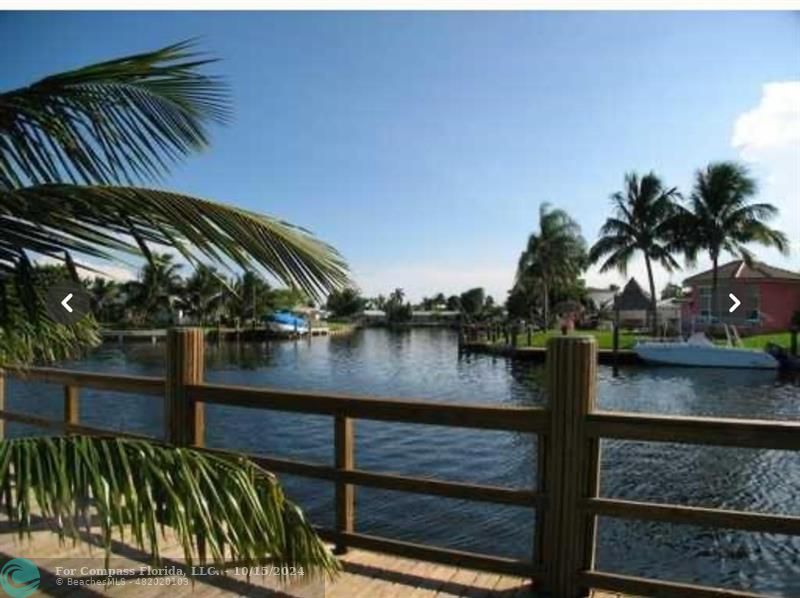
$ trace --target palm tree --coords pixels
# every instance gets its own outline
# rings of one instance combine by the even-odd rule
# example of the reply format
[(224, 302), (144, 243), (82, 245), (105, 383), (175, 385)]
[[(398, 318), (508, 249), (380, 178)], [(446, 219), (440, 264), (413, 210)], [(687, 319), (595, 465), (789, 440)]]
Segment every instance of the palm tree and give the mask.
[(106, 323), (112, 319), (112, 309), (115, 301), (120, 297), (120, 285), (116, 281), (97, 276), (91, 280), (87, 280), (86, 285), (89, 293), (93, 313), (98, 320)]
[(169, 254), (152, 254), (150, 261), (143, 266), (137, 281), (131, 281), (126, 287), (128, 295), (126, 305), (141, 319), (167, 315), (171, 319), (173, 308), (176, 303), (183, 295), (183, 282), (179, 273), (181, 265), (173, 262), (173, 256)]
[(403, 304), (405, 298), (405, 294), (403, 288), (397, 288), (390, 293), (388, 301), (393, 302), (399, 305)]
[(218, 322), (227, 303), (232, 290), (222, 275), (212, 266), (200, 264), (186, 281), (182, 300), (191, 314), (195, 316), (201, 324), (206, 324), (210, 321)]
[(133, 186), (136, 181), (158, 182), (176, 160), (208, 146), (208, 125), (225, 122), (230, 114), (227, 87), (219, 78), (203, 72), (212, 60), (195, 52), (191, 43), (184, 42), (153, 51), (112, 60), (49, 76), (26, 87), (0, 93), (0, 277), (4, 286), (22, 288), (23, 298), (15, 292), (6, 293), (19, 309), (9, 309), (0, 323), (0, 359), (20, 362), (45, 357), (35, 349), (62, 335), (60, 356), (66, 356), (91, 334), (74, 328), (62, 328), (54, 335), (44, 309), (42, 290), (33, 283), (32, 262), (41, 255), (72, 263), (73, 255), (117, 262), (125, 254), (142, 256), (152, 262), (151, 248), (154, 244), (172, 247), (192, 265), (205, 261), (252, 270), (261, 269), (317, 298), (348, 283), (347, 265), (335, 250), (306, 231), (278, 219), (228, 205), (173, 192)]
[(688, 262), (693, 264), (699, 251), (707, 250), (712, 262), (712, 287), (711, 291), (712, 313), (718, 317), (720, 313), (717, 294), (718, 280), (718, 261), (723, 251), (742, 258), (747, 263), (752, 263), (753, 257), (745, 245), (754, 242), (773, 247), (788, 255), (789, 248), (788, 239), (783, 232), (768, 227), (766, 222), (778, 215), (778, 208), (768, 203), (748, 203), (757, 194), (757, 184), (743, 165), (733, 162), (718, 162), (696, 172), (694, 186), (689, 199), (689, 209), (680, 211), (679, 229), (682, 233), (680, 240), (685, 250)]
[(251, 271), (246, 271), (234, 282), (232, 292), (227, 295), (227, 309), (230, 316), (241, 321), (249, 319), (254, 326), (257, 322), (260, 315), (264, 315), (271, 308), (270, 285), (256, 273)]
[(600, 269), (602, 273), (615, 268), (623, 274), (627, 273), (627, 266), (633, 255), (639, 252), (644, 256), (650, 291), (650, 320), (653, 334), (657, 334), (657, 299), (653, 271), (653, 263), (660, 263), (668, 272), (680, 267), (671, 254), (675, 247), (674, 241), (675, 219), (678, 208), (676, 201), (680, 196), (676, 187), (666, 188), (658, 176), (652, 172), (640, 178), (635, 172), (625, 175), (625, 190), (613, 193), (611, 199), (615, 214), (606, 220), (600, 231), (600, 237), (590, 250), (589, 259), (593, 264), (606, 257)]
[(527, 295), (538, 294), (541, 298), (543, 321), (545, 329), (549, 328), (551, 295), (556, 288), (573, 283), (585, 268), (586, 262), (586, 245), (578, 225), (564, 210), (551, 208), (549, 204), (542, 203), (539, 212), (539, 230), (530, 235), (525, 249), (519, 259), (515, 282), (515, 287), (519, 290), (525, 290)]
[[(209, 200), (134, 184), (158, 182), (178, 159), (208, 146), (208, 125), (225, 122), (229, 115), (227, 88), (219, 78), (203, 73), (212, 60), (197, 54), (187, 42), (50, 76), (23, 88), (0, 93), (0, 298), (0, 364), (60, 359), (75, 354), (97, 340), (96, 327), (86, 318), (81, 326), (58, 326), (47, 318), (34, 264), (39, 255), (61, 260), (73, 276), (82, 256), (115, 262), (128, 255), (143, 257), (149, 264), (139, 288), (146, 305), (162, 303), (175, 281), (175, 267), (151, 252), (154, 246), (168, 246), (194, 266), (204, 262), (268, 272), (289, 286), (319, 297), (348, 283), (347, 265), (337, 251), (305, 230), (278, 219)], [(79, 437), (57, 438), (42, 437), (0, 441), (0, 482), (21, 531), (30, 528), (31, 495), (43, 512), (62, 526), (86, 495), (93, 498), (101, 515), (104, 548), (111, 549), (111, 528), (129, 523), (139, 545), (146, 541), (157, 558), (160, 522), (174, 527), (188, 560), (202, 548), (191, 539), (201, 535), (215, 562), (228, 555), (246, 564), (258, 564), (269, 558), (280, 564), (298, 563), (313, 571), (334, 571), (336, 563), (295, 506), (285, 500), (274, 477), (246, 459), (218, 458), (189, 449), (162, 446), (151, 442)]]

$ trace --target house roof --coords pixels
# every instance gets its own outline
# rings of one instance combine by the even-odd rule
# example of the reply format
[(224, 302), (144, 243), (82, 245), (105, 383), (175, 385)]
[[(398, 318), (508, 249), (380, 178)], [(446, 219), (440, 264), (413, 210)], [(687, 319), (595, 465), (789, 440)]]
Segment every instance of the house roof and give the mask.
[(587, 288), (587, 297), (594, 303), (596, 307), (600, 308), (611, 305), (618, 290), (591, 288)]
[[(742, 260), (734, 260), (718, 267), (718, 277), (719, 281), (730, 280), (759, 280), (763, 281), (772, 280), (800, 282), (800, 273), (795, 272), (775, 267), (759, 262), (753, 262), (750, 267)], [(684, 280), (684, 285), (693, 285), (712, 282), (713, 270), (708, 270), (690, 277)]]
[(624, 310), (646, 310), (650, 308), (650, 296), (645, 292), (634, 278), (631, 278), (617, 297), (615, 304), (615, 309)]

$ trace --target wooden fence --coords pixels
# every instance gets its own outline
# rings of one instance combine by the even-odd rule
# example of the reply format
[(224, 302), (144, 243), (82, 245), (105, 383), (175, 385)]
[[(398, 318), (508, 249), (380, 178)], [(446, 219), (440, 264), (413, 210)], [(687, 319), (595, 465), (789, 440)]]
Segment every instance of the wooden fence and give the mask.
[[(458, 405), (406, 400), (365, 398), (327, 393), (315, 393), (210, 384), (204, 382), (204, 345), (202, 329), (173, 329), (168, 334), (166, 378), (158, 378), (96, 374), (48, 368), (6, 369), (4, 375), (64, 385), (64, 418), (57, 421), (5, 410), (4, 379), (0, 370), (0, 424), (4, 420), (39, 426), (58, 432), (112, 435), (126, 434), (82, 425), (78, 416), (79, 388), (84, 387), (150, 395), (162, 398), (165, 415), (165, 440), (177, 445), (204, 448), (205, 403), (331, 416), (334, 430), (334, 466), (281, 458), (251, 457), (271, 471), (328, 480), (335, 484), (335, 528), (319, 530), (321, 536), (334, 543), (338, 552), (355, 547), (419, 559), (530, 577), (559, 597), (584, 596), (589, 588), (648, 595), (687, 597), (757, 596), (742, 592), (602, 572), (595, 569), (596, 529), (599, 516), (717, 527), (767, 533), (800, 535), (800, 517), (612, 499), (599, 496), (602, 438), (800, 451), (800, 422), (664, 416), (604, 412), (596, 410), (596, 344), (592, 337), (568, 336), (550, 339), (547, 356), (549, 408)], [(355, 434), (354, 421), (360, 419), (509, 431), (538, 435), (536, 490), (517, 489), (368, 471), (357, 468), (354, 457)], [(356, 531), (355, 487), (359, 486), (526, 507), (531, 508), (535, 531), (532, 562), (437, 547), (369, 535)]]

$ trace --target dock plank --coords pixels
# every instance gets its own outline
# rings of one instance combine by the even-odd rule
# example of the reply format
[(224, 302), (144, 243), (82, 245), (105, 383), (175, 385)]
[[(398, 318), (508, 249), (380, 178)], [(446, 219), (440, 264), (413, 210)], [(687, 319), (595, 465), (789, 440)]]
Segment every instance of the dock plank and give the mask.
[[(277, 579), (263, 577), (246, 579), (245, 574), (195, 578), (195, 585), (151, 586), (131, 583), (102, 587), (80, 588), (57, 585), (56, 565), (67, 563), (66, 559), (92, 558), (98, 566), (102, 563), (104, 553), (100, 545), (97, 528), (91, 528), (89, 535), (83, 530), (77, 544), (68, 537), (61, 543), (57, 534), (43, 522), (37, 523), (29, 538), (19, 539), (15, 529), (0, 515), (0, 558), (26, 557), (33, 561), (40, 570), (43, 591), (52, 596), (73, 595), (155, 598), (168, 595), (172, 598), (216, 598), (232, 596), (315, 598), (519, 598), (537, 596), (526, 579), (356, 549), (352, 549), (340, 558), (344, 570), (335, 580), (326, 584), (324, 597), (320, 586), (305, 584), (282, 585)], [(130, 536), (126, 535), (126, 541), (114, 539), (113, 566), (136, 568), (150, 562), (150, 556), (132, 544)], [(163, 565), (181, 564), (182, 548), (169, 532), (162, 547)], [(617, 594), (595, 592), (594, 598), (619, 598)]]

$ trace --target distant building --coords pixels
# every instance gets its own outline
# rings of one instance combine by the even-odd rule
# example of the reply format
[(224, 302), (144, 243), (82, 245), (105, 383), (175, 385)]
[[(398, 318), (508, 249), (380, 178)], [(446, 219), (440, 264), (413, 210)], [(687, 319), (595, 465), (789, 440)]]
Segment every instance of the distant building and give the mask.
[[(755, 261), (750, 267), (742, 260), (735, 260), (718, 267), (718, 313), (713, 315), (711, 292), (713, 272), (708, 270), (685, 279), (684, 285), (692, 288), (683, 309), (683, 317), (686, 322), (692, 322), (697, 329), (718, 322), (736, 325), (742, 331), (755, 333), (787, 330), (790, 326), (793, 313), (800, 310), (800, 273), (779, 268)], [(735, 311), (729, 312), (732, 302), (729, 296), (732, 292), (742, 304)]]
[(648, 313), (651, 304), (649, 295), (641, 287), (635, 278), (631, 278), (616, 298), (614, 305), (615, 310), (618, 310), (620, 326), (626, 328), (646, 328), (648, 323)]
[(613, 308), (614, 299), (617, 293), (619, 293), (619, 289), (601, 288), (592, 288), (590, 287), (586, 289), (586, 296), (591, 302), (595, 310), (601, 311)]
[[(619, 309), (619, 320), (622, 328), (644, 329), (649, 327), (649, 316), (651, 308), (651, 301), (650, 294), (643, 290), (635, 279), (632, 277), (617, 297), (615, 304)], [(659, 333), (678, 334), (683, 330), (684, 324), (683, 306), (687, 299), (677, 297), (657, 301), (656, 308)]]

